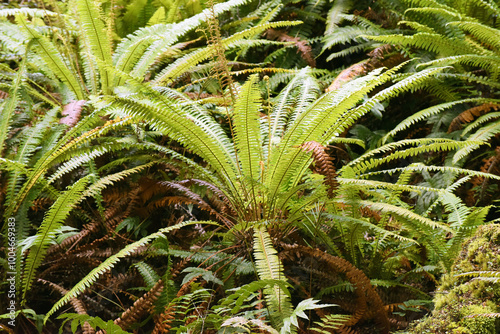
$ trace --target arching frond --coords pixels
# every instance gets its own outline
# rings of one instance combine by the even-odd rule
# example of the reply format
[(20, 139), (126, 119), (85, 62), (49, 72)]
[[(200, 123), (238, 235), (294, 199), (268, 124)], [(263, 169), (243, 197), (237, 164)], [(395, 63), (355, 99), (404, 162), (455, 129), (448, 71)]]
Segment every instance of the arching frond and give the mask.
[(29, 39), (33, 40), (33, 50), (41, 57), (48, 67), (54, 74), (58, 78), (67, 85), (74, 93), (79, 100), (86, 98), (78, 80), (78, 76), (70, 69), (52, 42), (33, 28), (28, 25), (23, 17), (18, 16), (17, 21), (23, 28)]
[[(177, 60), (168, 66), (155, 77), (154, 84), (164, 84), (178, 77), (188, 69), (201, 62), (210, 58), (216, 51), (216, 46), (213, 45), (189, 54), (184, 57)], [(266, 29), (287, 26), (292, 26), (300, 24), (302, 22), (292, 21), (282, 21), (278, 22), (274, 22), (262, 24), (237, 33), (221, 41), (221, 45), (228, 48), (231, 44), (265, 31)]]
[[(133, 34), (126, 37), (117, 47), (115, 52), (114, 59), (117, 69), (128, 73), (133, 68), (132, 76), (143, 77), (146, 72), (158, 57), (168, 48), (178, 41), (179, 38), (207, 21), (211, 9), (205, 9), (204, 11), (176, 24), (156, 25), (139, 29)], [(223, 13), (248, 2), (248, 0), (231, 0), (213, 5), (213, 11), (215, 15)], [(120, 79), (119, 84), (124, 84)]]
[[(106, 31), (105, 26), (100, 14), (99, 9), (94, 1), (90, 0), (77, 0), (76, 2), (79, 16), (84, 33), (84, 38), (86, 38), (93, 55), (94, 56), (105, 64), (110, 65), (112, 64), (111, 51), (111, 46), (107, 34), (103, 33)], [(113, 82), (112, 75), (103, 66), (99, 66), (100, 70), (101, 83), (103, 92), (106, 94), (110, 92)]]
[(440, 104), (424, 109), (410, 116), (400, 123), (383, 137), (382, 142), (386, 142), (389, 137), (393, 136), (397, 133), (406, 129), (418, 122), (426, 119), (456, 105), (467, 103), (485, 103), (492, 102), (490, 103), (500, 102), (499, 100), (493, 99), (473, 98), (469, 98)]
[(73, 298), (77, 297), (80, 294), (88, 287), (92, 284), (104, 273), (114, 267), (114, 266), (120, 259), (133, 253), (138, 248), (160, 237), (164, 237), (164, 233), (168, 233), (172, 231), (194, 223), (201, 224), (215, 224), (212, 222), (204, 222), (198, 221), (196, 222), (186, 221), (167, 227), (161, 229), (156, 232), (128, 245), (112, 256), (107, 258), (103, 263), (93, 270), (77, 284), (62, 298), (56, 303), (52, 307), (47, 313), (44, 319), (45, 323), (51, 315)]
[(22, 293), (21, 299), (23, 304), (26, 300), (26, 295), (30, 289), (35, 276), (35, 272), (42, 262), (54, 232), (60, 227), (73, 208), (81, 201), (83, 192), (88, 182), (88, 177), (81, 179), (60, 195), (47, 213), (44, 220), (40, 226), (34, 240), (27, 258), (24, 270)]
[(260, 133), (259, 113), (260, 103), (260, 92), (257, 85), (257, 78), (254, 74), (243, 86), (240, 91), (234, 107), (233, 120), (235, 145), (238, 152), (238, 158), (241, 164), (241, 171), (244, 178), (249, 178), (249, 180), (243, 180), (243, 182), (249, 182), (249, 191), (253, 194), (253, 198), (256, 199), (254, 187), (254, 183), (260, 179), (262, 172), (263, 155), (262, 148), (262, 139)]
[(28, 16), (35, 18), (42, 18), (46, 16), (56, 16), (60, 14), (44, 9), (32, 8), (24, 7), (22, 8), (5, 8), (0, 10), (0, 17), (4, 17), (21, 15)]
[[(500, 132), (500, 121), (498, 121), (482, 127), (477, 131), (473, 134), (468, 137), (468, 140), (472, 141), (476, 141), (482, 143), (487, 143), (489, 140)], [(480, 147), (480, 144), (476, 144), (476, 145), (465, 147), (460, 150), (455, 154), (453, 158), (453, 162), (456, 163), (476, 149)], [(500, 113), (497, 113), (497, 116), (500, 115)]]
[(480, 42), (484, 45), (490, 46), (492, 48), (499, 50), (500, 48), (500, 42), (498, 39), (498, 35), (500, 32), (500, 30), (493, 28), (477, 22), (465, 22), (450, 22), (449, 25), (454, 25), (469, 33)]
[(0, 121), (0, 153), (2, 153), (5, 146), (5, 144), (9, 130), (11, 121), (16, 107), (19, 101), (19, 91), (21, 87), (22, 83), (23, 76), (25, 75), (26, 65), (24, 60), (20, 68), (17, 73), (12, 85), (10, 92), (10, 96), (4, 101), (0, 103), (0, 106), (2, 110), (2, 117)]
[(460, 54), (472, 54), (476, 52), (474, 48), (460, 39), (454, 38), (448, 38), (436, 33), (425, 33), (421, 32), (410, 36), (406, 36), (401, 34), (397, 35), (365, 36), (368, 38), (384, 43), (415, 47), (433, 52), (443, 56), (448, 56)]
[[(269, 235), (264, 227), (256, 227), (254, 230), (254, 256), (256, 260), (255, 264), (258, 275), (261, 280), (279, 280), (286, 281), (283, 271), (282, 265), (273, 246)], [(290, 302), (289, 292), (279, 286), (275, 285), (264, 289), (264, 292), (272, 323), (276, 328), (282, 328), (284, 319), (290, 316), (292, 312), (292, 306)]]

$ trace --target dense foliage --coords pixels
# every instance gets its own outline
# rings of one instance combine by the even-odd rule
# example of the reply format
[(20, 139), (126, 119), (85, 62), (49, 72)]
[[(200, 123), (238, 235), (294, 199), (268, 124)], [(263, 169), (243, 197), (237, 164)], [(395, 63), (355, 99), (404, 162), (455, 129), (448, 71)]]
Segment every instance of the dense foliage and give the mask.
[[(2, 291), (0, 328), (9, 333), (306, 333), (381, 333), (428, 330), (443, 334), (450, 330), (441, 319), (453, 319), (455, 333), (497, 333), (500, 309), (497, 305), (498, 255), (473, 257), (481, 266), (464, 266), (464, 244), (479, 253), (477, 227), (497, 223), (500, 177), (500, 57), (499, 4), (497, 0), (454, 1), (450, 0), (351, 1), (347, 0), (230, 0), (223, 2), (192, 0), (40, 0), (11, 2), (0, 6), (0, 190)], [(438, 326), (430, 316), (419, 325), (411, 322), (443, 307), (442, 299), (432, 299), (442, 277), (445, 288), (457, 271), (464, 282), (479, 276), (488, 306), (465, 305), (468, 311), (440, 317)]]

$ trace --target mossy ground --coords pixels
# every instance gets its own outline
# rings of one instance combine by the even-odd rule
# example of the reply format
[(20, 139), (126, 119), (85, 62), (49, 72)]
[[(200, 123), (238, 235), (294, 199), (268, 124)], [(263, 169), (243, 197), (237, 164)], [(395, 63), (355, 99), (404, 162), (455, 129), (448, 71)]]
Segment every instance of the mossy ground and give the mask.
[(416, 333), (420, 334), (427, 333), (466, 334), (491, 334), (500, 333), (500, 319), (496, 317), (476, 316), (480, 314), (490, 314), (500, 312), (500, 285), (468, 277), (457, 277), (458, 274), (474, 271), (500, 271), (500, 225), (493, 224), (480, 227), (473, 237), (466, 241), (450, 273), (443, 276), (439, 287), (434, 298), (434, 310), (430, 315), (412, 324), (406, 333)]

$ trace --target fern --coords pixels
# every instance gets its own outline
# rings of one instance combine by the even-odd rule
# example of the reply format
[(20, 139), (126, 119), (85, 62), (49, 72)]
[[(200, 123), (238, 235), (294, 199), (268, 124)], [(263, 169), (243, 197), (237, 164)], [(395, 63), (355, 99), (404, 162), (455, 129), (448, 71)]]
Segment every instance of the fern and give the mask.
[(94, 329), (99, 329), (104, 330), (107, 332), (118, 334), (129, 334), (130, 332), (125, 331), (117, 325), (111, 320), (107, 321), (107, 322), (98, 317), (93, 317), (86, 314), (79, 314), (67, 313), (59, 316), (58, 319), (65, 319), (63, 322), (59, 333), (62, 333), (65, 324), (69, 321), (71, 321), (71, 329), (74, 334), (77, 330), (78, 326), (84, 328), (86, 324), (90, 326)]
[(14, 110), (18, 103), (19, 99), (19, 90), (23, 82), (22, 81), (26, 68), (26, 61), (23, 61), (20, 68), (17, 73), (10, 92), (10, 97), (5, 100), (0, 105), (2, 108), (2, 117), (0, 123), (0, 153), (2, 153), (4, 149), (11, 121), (13, 116)]
[[(240, 162), (243, 176), (248, 177), (250, 182), (249, 190), (252, 194), (253, 200), (257, 199), (253, 183), (261, 178), (258, 173), (260, 164), (258, 163), (263, 161), (262, 142), (261, 144), (259, 117), (260, 93), (256, 85), (256, 76), (253, 76), (242, 88), (238, 99), (234, 107), (234, 139)], [(255, 208), (258, 203), (254, 203)]]
[(18, 24), (23, 27), (23, 29), (31, 40), (33, 40), (35, 52), (43, 59), (45, 63), (52, 72), (73, 91), (77, 98), (77, 99), (81, 100), (85, 98), (83, 90), (78, 81), (78, 76), (69, 68), (53, 43), (51, 42), (44, 36), (28, 25), (22, 16), (18, 16), (17, 19)]
[[(182, 36), (199, 26), (207, 20), (210, 9), (205, 9), (204, 11), (181, 22), (174, 25), (157, 25), (150, 27), (140, 29), (122, 41), (117, 47), (114, 57), (114, 62), (119, 70), (127, 72), (134, 68), (130, 75), (138, 77), (142, 77), (150, 67), (158, 56), (177, 41)], [(249, 0), (233, 0), (214, 5), (213, 10), (216, 15), (227, 11), (235, 7), (245, 4)]]
[[(157, 84), (163, 84), (170, 81), (178, 77), (191, 67), (207, 59), (216, 53), (216, 46), (210, 46), (187, 55), (184, 57), (177, 60), (159, 73), (155, 78), (154, 83)], [(240, 40), (254, 35), (270, 28), (286, 26), (291, 26), (301, 24), (301, 22), (287, 21), (280, 22), (274, 22), (262, 24), (237, 33), (221, 41), (222, 46), (226, 47), (230, 47), (232, 43), (236, 43)]]
[(33, 243), (26, 261), (23, 277), (22, 300), (23, 305), (26, 301), (26, 295), (30, 289), (35, 276), (35, 272), (42, 262), (54, 231), (58, 229), (69, 214), (72, 208), (80, 202), (82, 198), (82, 194), (88, 182), (88, 177), (81, 179), (60, 196), (48, 211), (44, 220), (40, 226)]
[[(254, 230), (254, 253), (256, 270), (261, 280), (281, 280), (286, 281), (283, 272), (282, 264), (276, 254), (276, 251), (273, 247), (268, 233), (264, 227), (256, 227)], [(288, 290), (278, 286), (275, 286), (264, 289), (264, 292), (271, 320), (274, 326), (280, 328), (284, 327), (284, 320), (292, 315), (292, 307), (289, 299), (290, 297)]]
[[(71, 289), (65, 296), (52, 306), (51, 310), (46, 315), (43, 322), (46, 322), (51, 315), (64, 305), (72, 298), (74, 298), (83, 292), (86, 288), (92, 284), (105, 272), (111, 269), (120, 259), (129, 255), (134, 252), (137, 248), (142, 246), (157, 238), (164, 236), (164, 234), (188, 225), (191, 225), (195, 222), (181, 222), (175, 225), (163, 228), (157, 232), (149, 235), (135, 242), (128, 245), (112, 256), (108, 258), (101, 264), (97, 268), (93, 269), (90, 273)], [(205, 222), (207, 224), (214, 224), (211, 222)], [(199, 224), (204, 222), (196, 222)]]
[[(77, 0), (76, 2), (79, 16), (82, 24), (82, 28), (86, 39), (93, 56), (94, 56), (105, 64), (111, 65), (112, 63), (110, 42), (107, 35), (102, 33), (105, 31), (105, 27), (100, 15), (99, 10), (94, 1), (90, 0)], [(113, 81), (112, 76), (103, 66), (100, 66), (100, 72), (102, 89), (105, 94), (111, 92), (112, 85)]]
[(393, 136), (397, 133), (406, 129), (410, 127), (416, 123), (427, 118), (428, 118), (456, 105), (464, 103), (482, 103), (495, 102), (498, 100), (493, 100), (478, 98), (472, 98), (468, 99), (465, 99), (444, 103), (433, 106), (422, 110), (410, 116), (400, 123), (393, 129), (385, 135), (382, 141), (386, 142), (389, 137)]
[(57, 16), (58, 14), (54, 12), (45, 9), (31, 8), (25, 7), (23, 8), (6, 8), (0, 9), (0, 17), (17, 16), (17, 15), (30, 16), (34, 18), (42, 18), (46, 16)]
[(146, 284), (146, 287), (150, 289), (151, 288), (160, 280), (160, 277), (151, 266), (141, 261), (142, 262), (135, 263), (134, 266), (141, 274)]

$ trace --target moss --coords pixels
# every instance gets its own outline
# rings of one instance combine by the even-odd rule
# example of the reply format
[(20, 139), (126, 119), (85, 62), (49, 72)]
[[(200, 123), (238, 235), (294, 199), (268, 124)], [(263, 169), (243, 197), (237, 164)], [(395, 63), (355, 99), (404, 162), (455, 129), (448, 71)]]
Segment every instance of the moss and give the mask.
[(463, 318), (461, 322), (465, 328), (469, 329), (472, 333), (479, 334), (496, 334), (496, 319), (494, 318), (482, 316), (473, 316), (476, 315), (493, 313), (497, 310), (490, 308), (492, 307), (477, 305), (471, 305), (461, 310), (461, 315)]
[(407, 333), (423, 334), (427, 333), (478, 334), (489, 334), (500, 333), (500, 325), (495, 317), (472, 316), (476, 314), (495, 313), (500, 312), (500, 289), (488, 282), (477, 280), (473, 280), (469, 277), (455, 277), (461, 273), (480, 270), (495, 270), (500, 271), (500, 225), (488, 225), (480, 227), (474, 236), (466, 241), (449, 274), (444, 275), (434, 297), (434, 310), (430, 315), (412, 324), (408, 329)]

